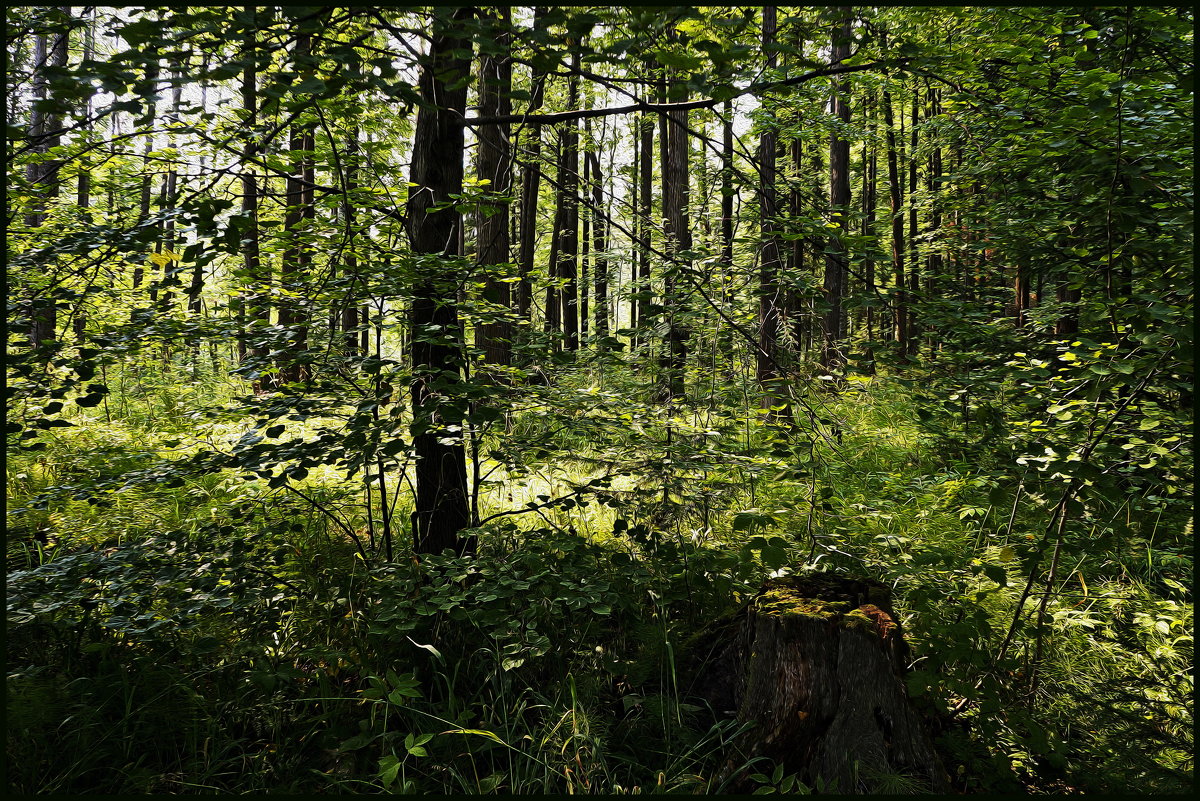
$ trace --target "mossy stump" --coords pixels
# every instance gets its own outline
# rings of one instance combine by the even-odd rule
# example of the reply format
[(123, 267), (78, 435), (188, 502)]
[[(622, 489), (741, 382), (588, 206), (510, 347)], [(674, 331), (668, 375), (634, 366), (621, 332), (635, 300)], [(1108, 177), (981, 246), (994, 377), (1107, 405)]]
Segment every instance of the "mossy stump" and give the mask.
[(693, 688), (720, 714), (735, 715), (739, 723), (755, 723), (737, 742), (739, 753), (730, 757), (721, 777), (730, 793), (750, 790), (745, 775), (734, 775), (751, 757), (766, 756), (784, 765), (785, 775), (796, 774), (811, 787), (819, 778), (829, 793), (949, 792), (949, 781), (918, 715), (912, 709), (903, 684), (906, 647), (890, 604), (890, 590), (880, 583), (824, 573), (813, 573), (770, 581), (744, 609), (715, 623), (693, 642), (690, 653), (697, 664)]

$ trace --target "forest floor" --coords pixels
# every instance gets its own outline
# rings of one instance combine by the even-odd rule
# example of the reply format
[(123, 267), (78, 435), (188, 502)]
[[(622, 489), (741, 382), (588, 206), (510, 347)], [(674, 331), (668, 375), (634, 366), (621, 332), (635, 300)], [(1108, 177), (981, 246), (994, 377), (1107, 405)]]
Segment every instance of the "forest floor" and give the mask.
[[(243, 412), (219, 411), (247, 388), (210, 376), (181, 387), (148, 371), (108, 382), (121, 391), (40, 436), (44, 450), (11, 452), (8, 464), (8, 765), (13, 791), (48, 793), (346, 792), (577, 793), (721, 792), (718, 767), (738, 756), (735, 722), (715, 715), (693, 696), (684, 667), (688, 636), (750, 596), (769, 578), (820, 568), (889, 583), (913, 655), (907, 690), (935, 724), (943, 761), (960, 791), (1184, 793), (1191, 785), (1191, 523), (1175, 506), (1153, 518), (1117, 501), (1081, 511), (1047, 581), (1047, 541), (1057, 488), (996, 465), (983, 446), (964, 447), (923, 419), (911, 380), (857, 377), (840, 391), (810, 391), (788, 419), (769, 420), (729, 381), (667, 408), (627, 374), (582, 367), (562, 371), (551, 386), (522, 388), (522, 401), (479, 427), (469, 472), (478, 479), (479, 554), (413, 556), (407, 541), (409, 478), (399, 469), (382, 478), (396, 557), (386, 562), (379, 484), (320, 460), (275, 487), (245, 470), (184, 470), (255, 435)], [(767, 792), (813, 789), (768, 761), (747, 754), (737, 772)], [(304, 444), (337, 419), (293, 420), (269, 442)], [(894, 791), (920, 791), (895, 775)]]

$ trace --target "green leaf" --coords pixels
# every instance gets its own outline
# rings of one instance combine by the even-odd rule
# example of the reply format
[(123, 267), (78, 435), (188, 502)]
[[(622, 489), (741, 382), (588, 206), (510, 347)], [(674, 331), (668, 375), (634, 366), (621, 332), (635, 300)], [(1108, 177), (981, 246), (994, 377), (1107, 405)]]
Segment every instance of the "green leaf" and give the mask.
[(484, 730), (460, 728), (455, 728), (441, 733), (446, 734), (455, 734), (474, 735), (482, 737), (501, 745), (507, 745), (499, 736), (492, 732)]
[(388, 755), (380, 758), (378, 776), (386, 789), (394, 783), (400, 768), (400, 761), (395, 755)]
[(1002, 587), (1007, 586), (1007, 574), (1003, 567), (985, 563), (982, 567), (983, 572), (990, 580), (994, 581)]

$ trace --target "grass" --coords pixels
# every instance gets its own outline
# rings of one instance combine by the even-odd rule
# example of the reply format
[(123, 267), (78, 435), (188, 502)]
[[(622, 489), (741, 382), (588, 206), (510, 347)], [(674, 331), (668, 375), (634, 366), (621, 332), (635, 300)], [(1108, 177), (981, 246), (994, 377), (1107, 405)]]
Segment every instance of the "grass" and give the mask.
[[(812, 395), (817, 417), (799, 416), (794, 428), (766, 425), (758, 410), (710, 404), (664, 414), (642, 385), (581, 368), (534, 392), (481, 440), (480, 465), (496, 482), (481, 493), (481, 517), (557, 496), (608, 474), (612, 482), (525, 515), (498, 517), (481, 527), (479, 558), (410, 557), (398, 527), (399, 559), (363, 561), (347, 531), (305, 499), (223, 472), (198, 475), (173, 488), (149, 482), (104, 495), (105, 506), (60, 496), (13, 519), (9, 531), (9, 762), (14, 790), (33, 793), (208, 792), (592, 793), (716, 792), (735, 737), (732, 721), (717, 719), (687, 695), (678, 659), (689, 634), (754, 592), (767, 576), (810, 567), (864, 572), (893, 584), (914, 658), (909, 693), (942, 712), (944, 758), (963, 789), (1182, 791), (1191, 785), (1190, 575), (1177, 505), (1152, 522), (1100, 500), (1083, 512), (1093, 529), (1074, 528), (1039, 630), (1034, 614), (1043, 586), (1025, 606), (1006, 657), (997, 659), (1053, 504), (1054, 486), (1031, 476), (1021, 485), (988, 459), (947, 458), (935, 432), (921, 426), (910, 390), (886, 378), (856, 381), (841, 395)], [(61, 484), (87, 484), (197, 450), (176, 415), (206, 392), (218, 407), (239, 391), (226, 383), (170, 401), (144, 372), (140, 390), (47, 437), (47, 450), (10, 458), (7, 477), (11, 508)], [(368, 515), (379, 518), (379, 498), (328, 467), (314, 469), (297, 486), (365, 539)], [(748, 760), (734, 767), (767, 789), (805, 790), (770, 765)], [(218, 414), (201, 436), (227, 446), (245, 427)], [(312, 435), (321, 420), (289, 423), (288, 436)], [(402, 484), (395, 516), (404, 521), (407, 491)]]

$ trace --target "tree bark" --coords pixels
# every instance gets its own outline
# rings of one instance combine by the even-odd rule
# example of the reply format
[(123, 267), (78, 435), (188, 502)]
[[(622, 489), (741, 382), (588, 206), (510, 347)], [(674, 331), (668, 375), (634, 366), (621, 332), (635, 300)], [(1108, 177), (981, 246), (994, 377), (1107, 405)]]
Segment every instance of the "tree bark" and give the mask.
[[(310, 375), (307, 365), (300, 360), (306, 350), (309, 321), (304, 299), (312, 250), (303, 240), (310, 234), (310, 224), (314, 216), (311, 187), (313, 175), (312, 156), (304, 153), (313, 149), (313, 131), (311, 123), (295, 123), (292, 127), (289, 146), (292, 160), (291, 171), (286, 180), (286, 211), (284, 225), (288, 245), (281, 257), (280, 283), (286, 294), (279, 303), (279, 324), (288, 340), (287, 345), (278, 347), (282, 352), (278, 364), (280, 378), (285, 383), (303, 381)], [(301, 80), (312, 72), (306, 62), (310, 54), (312, 41), (308, 33), (299, 33), (296, 39), (293, 55)]]
[[(930, 196), (930, 215), (928, 229), (931, 235), (926, 265), (925, 288), (926, 297), (932, 298), (942, 280), (943, 265), (942, 240), (941, 178), (943, 169), (941, 147), (936, 142), (931, 146), (926, 183)], [(933, 119), (940, 115), (939, 91), (929, 86), (927, 90), (928, 103), (927, 112), (928, 118)], [(931, 351), (939, 349), (939, 341), (935, 333), (927, 325), (927, 331)], [(1028, 281), (1026, 277), (1024, 307), (1028, 305)], [(937, 135), (931, 128), (929, 136), (933, 137)], [(1018, 324), (1023, 324), (1023, 310), (1022, 319)]]
[[(579, 294), (579, 322), (581, 342), (586, 342), (590, 320), (589, 309), (590, 267), (592, 236), (591, 225), (594, 214), (590, 209), (579, 216), (580, 239), (579, 244), (579, 274), (578, 278)], [(591, 195), (592, 176), (591, 172), (592, 154), (590, 149), (582, 152), (581, 169), (581, 183), (578, 191), (581, 198)], [(590, 120), (585, 118), (583, 122), (584, 136), (591, 146)]]
[(651, 221), (653, 210), (653, 167), (654, 133), (652, 116), (644, 113), (640, 121), (639, 183), (641, 246), (638, 250), (638, 262), (636, 287), (638, 300), (637, 317), (639, 345), (649, 342), (653, 315), (651, 309), (653, 295), (651, 266), (648, 252), (653, 240), (653, 226)]
[(473, 14), (472, 8), (435, 9), (430, 51), (420, 71), (419, 88), (423, 102), (418, 111), (414, 135), (407, 213), (410, 244), (414, 254), (427, 256), (417, 260), (419, 276), (413, 291), (410, 325), (413, 378), (411, 393), (413, 412), (412, 436), (416, 457), (416, 495), (411, 519), (415, 550), (419, 553), (438, 553), (449, 548), (460, 554), (474, 551), (474, 539), (457, 535), (469, 522), (465, 457), (460, 414), (452, 404), (438, 404), (439, 397), (451, 397), (460, 381), (462, 346), (456, 298), (461, 268), (456, 266), (461, 216), (453, 207), (451, 195), (462, 193), (464, 136), (459, 120), (466, 110), (467, 88), (463, 78), (469, 74), (470, 60), (461, 54), (472, 49), (460, 26)]
[(903, 682), (907, 652), (886, 584), (826, 573), (814, 573), (770, 581), (749, 605), (713, 624), (690, 642), (681, 662), (693, 674), (693, 685), (718, 715), (735, 716), (739, 724), (755, 724), (734, 743), (739, 753), (728, 761), (723, 774), (728, 792), (748, 792), (745, 779), (734, 776), (734, 771), (753, 757), (768, 757), (812, 787), (819, 778), (829, 792), (851, 794), (884, 792), (887, 780), (902, 774), (916, 792), (948, 792), (949, 780), (920, 718), (910, 705)]
[[(911, 126), (908, 158), (909, 162), (909, 204), (908, 215), (909, 229), (908, 246), (911, 257), (908, 261), (908, 280), (910, 302), (920, 298), (920, 263), (918, 243), (918, 217), (915, 199), (918, 186), (918, 129), (920, 108), (919, 99), (919, 91), (914, 87), (911, 109)], [(908, 311), (909, 329), (907, 343), (907, 356), (916, 356), (919, 349), (921, 338), (921, 328), (911, 302)]]
[[(204, 285), (204, 261), (198, 257), (193, 266), (191, 278), (186, 294), (188, 313), (195, 317), (199, 317), (202, 310), (202, 300), (201, 296)], [(206, 82), (201, 84), (201, 108), (207, 109), (207, 96), (208, 86)], [(205, 53), (202, 59), (201, 72), (206, 75), (208, 71), (209, 54)], [(205, 166), (205, 156), (200, 156), (199, 161), (200, 172), (203, 173)], [(193, 353), (198, 354), (199, 342), (193, 348)]]
[[(864, 177), (863, 206), (864, 213), (863, 226), (863, 233), (867, 242), (874, 242), (876, 237), (875, 229), (878, 180), (878, 150), (873, 141), (868, 141), (864, 147)], [(874, 301), (876, 294), (876, 264), (873, 258), (867, 257), (864, 261), (864, 275), (865, 287), (869, 298)], [(868, 305), (865, 310), (866, 337), (868, 342), (875, 341), (875, 309), (873, 305)], [(868, 344), (865, 349), (865, 367), (869, 374), (875, 374), (875, 357), (874, 348)], [(868, 101), (866, 115), (872, 128), (877, 125), (877, 118), (874, 114), (875, 98), (873, 94)]]
[[(609, 274), (610, 268), (607, 252), (607, 216), (603, 188), (603, 177), (599, 153), (590, 153), (592, 182), (592, 195), (594, 210), (592, 226), (593, 243), (594, 313), (594, 329), (599, 344), (609, 335)], [(606, 345), (600, 344), (599, 348), (606, 349)]]
[(730, 285), (734, 274), (733, 254), (734, 234), (734, 204), (733, 167), (733, 106), (731, 100), (725, 102), (721, 123), (722, 131), (721, 172), (721, 249), (720, 262), (722, 266), (721, 294), (722, 306), (728, 309), (732, 301)]
[[(510, 284), (496, 276), (496, 265), (508, 264), (510, 256), (508, 204), (501, 202), (486, 210), (481, 210), (478, 225), (477, 264), (487, 272), (483, 293), (488, 302), (502, 308), (506, 315), (511, 305)], [(479, 179), (489, 181), (485, 191), (498, 196), (507, 196), (511, 186), (512, 165), (509, 124), (482, 127), (478, 132), (477, 174)], [(480, 56), (479, 106), (481, 115), (507, 115), (511, 113), (511, 61), (507, 52), (498, 54), (484, 53)], [(511, 364), (512, 325), (506, 317), (482, 323), (476, 328), (476, 345), (482, 349), (484, 364), (504, 366)], [(502, 51), (507, 51), (511, 41), (511, 10), (505, 6), (491, 11), (491, 17), (496, 27), (495, 43)], [(489, 318), (496, 312), (488, 311)]]
[[(82, 219), (90, 225), (92, 219), (90, 211), (91, 203), (92, 176), (90, 166), (90, 158), (85, 157), (81, 161), (77, 177), (76, 202)], [(73, 310), (72, 325), (73, 334), (78, 347), (84, 347), (86, 340), (87, 316), (85, 301), (82, 297)], [(81, 63), (93, 59), (95, 34), (95, 7), (89, 12), (85, 12), (84, 42)], [(89, 95), (84, 104), (82, 130), (87, 137), (92, 132), (92, 100)]]
[[(520, 280), (517, 286), (517, 313), (523, 320), (530, 321), (532, 312), (532, 275), (537, 234), (537, 221), (538, 195), (541, 173), (541, 156), (540, 123), (530, 123), (527, 144), (527, 155), (522, 164), (520, 212), (520, 239), (518, 261)], [(544, 95), (545, 74), (534, 67), (531, 76), (531, 97), (527, 113), (534, 113), (542, 106)], [(536, 29), (545, 11), (543, 7), (535, 7), (533, 24)]]
[[(162, 235), (156, 247), (157, 252), (177, 253), (176, 242), (176, 222), (173, 215), (179, 193), (177, 164), (173, 160), (169, 166), (162, 185), (160, 208), (172, 213), (162, 221)], [(160, 304), (161, 311), (168, 314), (174, 303), (174, 287), (182, 284), (177, 275), (182, 266), (179, 260), (172, 256), (163, 266), (163, 293)], [(182, 69), (177, 68), (174, 72), (175, 84), (172, 88), (172, 117), (178, 120), (182, 97)], [(169, 148), (175, 148), (175, 139), (172, 133), (168, 133), (167, 142)]]
[[(848, 331), (843, 306), (847, 273), (847, 253), (844, 239), (847, 233), (850, 210), (849, 141), (835, 131), (830, 138), (830, 190), (831, 210), (837, 222), (837, 233), (832, 237), (826, 252), (824, 286), (827, 309), (822, 318), (822, 365), (828, 370), (839, 372), (845, 368), (844, 342)], [(831, 62), (836, 64), (850, 55), (851, 12), (849, 7), (842, 7), (843, 20), (835, 27), (832, 39)], [(848, 96), (850, 84), (843, 80), (834, 86), (833, 111), (843, 126), (848, 126), (851, 114)]]
[[(62, 30), (50, 44), (43, 33), (35, 38), (33, 96), (29, 133), (35, 153), (45, 153), (60, 144), (62, 123), (58, 114), (41, 112), (36, 106), (39, 101), (49, 98), (49, 86), (45, 70), (47, 63), (61, 69), (67, 66), (69, 30)], [(25, 217), (25, 225), (32, 229), (44, 225), (47, 203), (59, 195), (61, 162), (56, 159), (28, 165), (26, 175), (35, 197)], [(31, 311), (30, 326), (30, 343), (35, 348), (57, 339), (58, 316), (55, 295), (51, 287), (46, 287), (36, 298)], [(70, 7), (61, 7), (64, 16), (70, 18)]]
[(558, 285), (559, 271), (559, 252), (565, 227), (566, 203), (564, 192), (563, 176), (566, 171), (565, 150), (561, 135), (555, 146), (556, 154), (555, 160), (558, 183), (555, 194), (555, 204), (547, 272), (548, 281), (545, 292), (545, 311), (544, 330), (550, 339), (551, 349), (556, 352), (562, 349), (562, 292)]
[[(563, 284), (561, 293), (562, 313), (562, 324), (565, 348), (573, 352), (579, 349), (579, 306), (578, 257), (579, 253), (578, 210), (579, 175), (579, 134), (578, 121), (573, 120), (564, 124), (561, 136), (563, 151), (559, 176), (561, 191), (559, 195), (562, 212), (557, 267), (558, 276)], [(568, 78), (568, 105), (574, 107), (578, 105), (579, 91), (579, 78), (575, 71)], [(572, 69), (577, 71), (579, 67), (579, 48), (574, 48), (571, 61)]]
[(898, 356), (902, 362), (906, 360), (908, 349), (908, 322), (907, 289), (905, 271), (904, 226), (901, 208), (903, 201), (898, 162), (897, 143), (891, 94), (885, 88), (882, 93), (882, 102), (887, 145), (887, 159), (892, 237), (891, 248), (893, 264), (893, 335), (898, 347)]
[[(667, 346), (661, 360), (668, 399), (681, 398), (685, 395), (685, 373), (689, 336), (687, 324), (681, 317), (686, 300), (680, 289), (679, 271), (690, 269), (690, 261), (680, 254), (693, 248), (688, 210), (690, 145), (688, 130), (688, 110), (677, 110), (666, 115), (667, 132), (664, 159), (664, 207), (666, 252), (675, 258), (664, 274), (664, 294), (667, 322)], [(686, 100), (686, 84), (675, 76), (670, 81), (672, 100)]]
[[(781, 295), (779, 281), (782, 265), (777, 226), (778, 207), (776, 182), (777, 176), (776, 160), (777, 136), (773, 120), (766, 123), (760, 135), (758, 156), (760, 168), (759, 209), (761, 239), (758, 284), (758, 312), (759, 348), (756, 354), (756, 379), (763, 393), (762, 404), (765, 409), (784, 403), (778, 389), (779, 334)], [(773, 71), (777, 65), (777, 56), (774, 48), (777, 23), (777, 12), (775, 6), (764, 6), (763, 11), (762, 44), (766, 57), (766, 70)]]
[(347, 297), (340, 311), (341, 346), (346, 356), (352, 356), (361, 351), (365, 353), (365, 347), (360, 349), (358, 330), (367, 323), (367, 312), (358, 306), (356, 289), (360, 281), (357, 253), (356, 211), (352, 196), (358, 189), (359, 150), (358, 143), (359, 130), (356, 124), (349, 134), (345, 156), (346, 196), (341, 206), (347, 239), (343, 269), (347, 282)]
[[(153, 188), (153, 177), (149, 156), (154, 148), (154, 136), (153, 129), (157, 104), (157, 85), (160, 67), (158, 54), (153, 52), (149, 54), (143, 77), (146, 88), (143, 92), (143, 96), (149, 95), (148, 108), (142, 120), (147, 126), (149, 130), (145, 135), (140, 193), (139, 216), (139, 223), (144, 223), (150, 216)], [(135, 262), (132, 277), (132, 288), (138, 289), (145, 279), (146, 267), (144, 262)], [(152, 281), (149, 293), (151, 301), (157, 300)]]
[[(269, 275), (265, 270), (261, 259), (258, 220), (258, 183), (253, 164), (259, 153), (257, 138), (258, 110), (257, 87), (257, 52), (256, 29), (248, 25), (244, 35), (244, 57), (247, 61), (243, 71), (241, 91), (243, 109), (245, 113), (244, 127), (250, 133), (244, 139), (241, 170), (242, 194), (241, 210), (246, 220), (246, 227), (242, 239), (242, 253), (249, 293), (243, 293), (239, 311), (243, 317), (242, 336), (239, 340), (239, 359), (244, 361), (247, 355), (247, 339), (254, 343), (248, 348), (250, 355), (261, 361), (258, 369), (263, 369), (268, 351), (263, 338), (270, 323), (270, 310), (268, 290)], [(264, 390), (266, 383), (261, 377), (254, 380), (256, 391)]]

